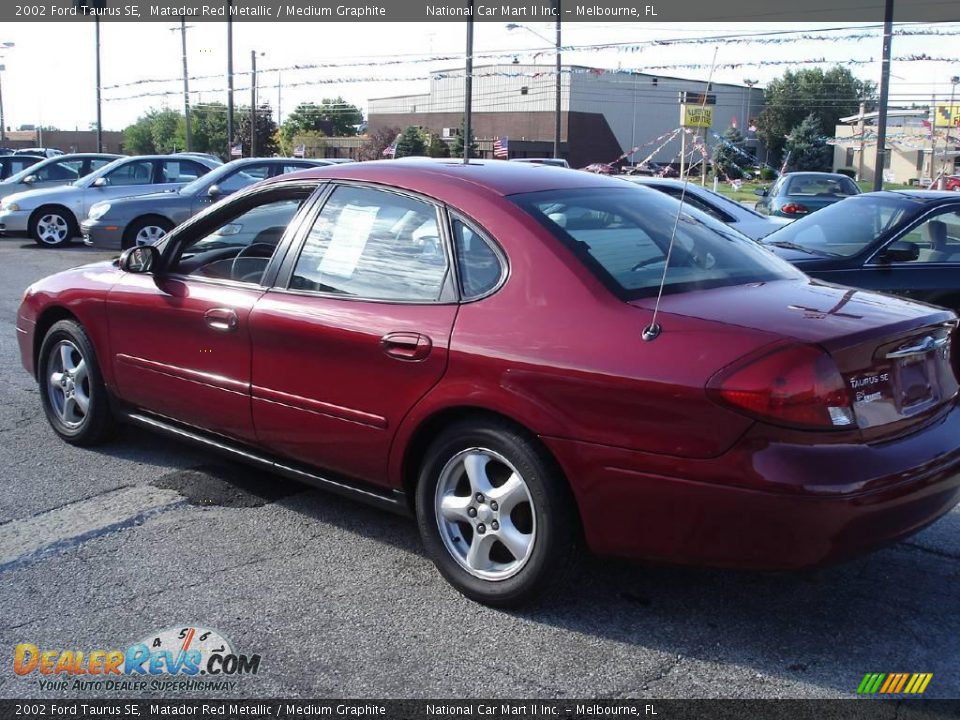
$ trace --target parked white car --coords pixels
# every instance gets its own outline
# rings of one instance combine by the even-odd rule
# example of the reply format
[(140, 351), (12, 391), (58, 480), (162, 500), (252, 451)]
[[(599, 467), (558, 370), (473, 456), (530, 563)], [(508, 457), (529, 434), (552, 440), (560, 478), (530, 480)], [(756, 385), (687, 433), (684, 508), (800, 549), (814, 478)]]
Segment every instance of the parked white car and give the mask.
[[(684, 202), (704, 212), (754, 240), (759, 240), (785, 225), (791, 223), (790, 219), (762, 215), (739, 203), (698, 185), (688, 181), (684, 198)], [(684, 185), (682, 180), (641, 176), (626, 176), (624, 180), (649, 187), (679, 199)]]
[(41, 246), (61, 246), (80, 234), (79, 219), (85, 218), (93, 204), (116, 198), (134, 196), (170, 190), (176, 190), (222, 164), (218, 161), (200, 157), (187, 157), (180, 155), (157, 155), (120, 158), (69, 185), (17, 193), (7, 196), (0, 201), (0, 234), (31, 237)]
[(113, 154), (97, 153), (78, 153), (45, 159), (12, 174), (0, 183), (0, 200), (7, 196), (28, 191), (71, 184), (115, 160), (125, 156)]

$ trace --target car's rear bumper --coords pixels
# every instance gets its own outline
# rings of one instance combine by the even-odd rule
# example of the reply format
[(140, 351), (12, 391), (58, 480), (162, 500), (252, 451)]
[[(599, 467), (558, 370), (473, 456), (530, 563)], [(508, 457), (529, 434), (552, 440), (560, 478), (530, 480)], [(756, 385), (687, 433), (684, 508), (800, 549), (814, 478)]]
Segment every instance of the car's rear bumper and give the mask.
[(636, 451), (551, 438), (543, 438), (567, 472), (579, 506), (588, 545), (597, 553), (677, 562), (761, 569), (793, 569), (814, 566), (854, 556), (913, 534), (943, 515), (960, 501), (960, 410), (955, 406), (938, 421), (908, 437), (876, 445), (805, 445), (766, 442), (748, 433), (734, 449), (715, 459), (691, 461), (678, 458), (668, 463), (674, 472), (664, 472), (664, 461)]
[(88, 220), (81, 222), (81, 232), (84, 245), (111, 250), (121, 249), (124, 227), (114, 224)]

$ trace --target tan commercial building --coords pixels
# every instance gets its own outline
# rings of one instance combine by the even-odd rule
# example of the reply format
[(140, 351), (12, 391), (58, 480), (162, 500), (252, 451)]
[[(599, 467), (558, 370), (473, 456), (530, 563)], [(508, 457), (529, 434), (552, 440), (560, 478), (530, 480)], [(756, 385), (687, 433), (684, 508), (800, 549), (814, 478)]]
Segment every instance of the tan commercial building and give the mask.
[[(915, 109), (892, 109), (888, 110), (886, 154), (884, 158), (883, 177), (885, 182), (915, 185), (925, 187), (941, 174), (946, 175), (956, 174), (958, 146), (957, 132), (947, 133), (948, 128), (938, 127), (932, 131), (928, 108)], [(877, 141), (877, 111), (842, 118), (835, 131), (833, 168), (835, 172), (844, 171), (851, 172), (857, 179), (872, 182), (875, 176)]]

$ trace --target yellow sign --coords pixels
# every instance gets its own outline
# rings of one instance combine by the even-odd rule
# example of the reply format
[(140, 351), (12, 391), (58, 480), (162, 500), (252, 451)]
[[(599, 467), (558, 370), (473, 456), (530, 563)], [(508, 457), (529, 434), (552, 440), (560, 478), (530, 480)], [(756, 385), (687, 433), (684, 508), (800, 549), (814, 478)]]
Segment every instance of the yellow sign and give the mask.
[(947, 104), (937, 104), (935, 112), (935, 127), (960, 127), (960, 105), (956, 104), (951, 105)]
[(680, 118), (682, 127), (695, 128), (708, 128), (712, 126), (713, 122), (713, 107), (696, 105), (681, 104), (680, 109), (681, 109)]

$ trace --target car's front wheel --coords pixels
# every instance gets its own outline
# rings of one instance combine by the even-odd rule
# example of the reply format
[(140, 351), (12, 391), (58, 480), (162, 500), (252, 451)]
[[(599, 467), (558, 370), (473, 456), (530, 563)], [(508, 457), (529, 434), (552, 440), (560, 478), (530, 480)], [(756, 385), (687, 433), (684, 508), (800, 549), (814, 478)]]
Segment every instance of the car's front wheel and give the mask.
[(57, 206), (40, 207), (30, 218), (28, 230), (30, 235), (37, 244), (46, 247), (57, 247), (62, 246), (70, 242), (72, 238), (78, 235), (79, 231), (76, 220), (70, 211)]
[(93, 445), (106, 440), (112, 429), (112, 416), (106, 391), (92, 344), (82, 326), (73, 320), (60, 320), (50, 328), (42, 343), (39, 356), (38, 379), (43, 408), (51, 426), (65, 441), (78, 445)]
[(491, 606), (512, 607), (532, 601), (553, 585), (560, 582), (570, 566), (579, 534), (578, 520), (568, 488), (555, 463), (531, 439), (508, 423), (493, 421), (462, 422), (448, 428), (431, 445), (422, 464), (416, 495), (419, 530), (427, 551), (444, 577), (465, 596)]
[(130, 224), (124, 234), (122, 241), (122, 249), (144, 245), (152, 245), (165, 236), (172, 229), (173, 224), (164, 218), (158, 217), (146, 217), (137, 220)]

